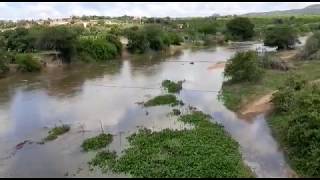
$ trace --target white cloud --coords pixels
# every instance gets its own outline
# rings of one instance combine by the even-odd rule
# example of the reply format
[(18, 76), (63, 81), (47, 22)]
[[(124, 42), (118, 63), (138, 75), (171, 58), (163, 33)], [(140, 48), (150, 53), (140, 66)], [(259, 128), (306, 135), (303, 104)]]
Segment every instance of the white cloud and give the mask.
[(68, 17), (72, 15), (94, 15), (117, 16), (127, 15), (142, 16), (154, 16), (163, 17), (167, 16), (174, 17), (201, 16), (208, 16), (217, 13), (224, 15), (229, 14), (241, 14), (251, 12), (294, 9), (302, 8), (312, 4), (317, 4), (317, 2), (92, 2), (94, 3), (86, 2), (24, 2), (15, 3), (17, 2), (0, 2), (0, 19), (28, 19), (49, 18)]

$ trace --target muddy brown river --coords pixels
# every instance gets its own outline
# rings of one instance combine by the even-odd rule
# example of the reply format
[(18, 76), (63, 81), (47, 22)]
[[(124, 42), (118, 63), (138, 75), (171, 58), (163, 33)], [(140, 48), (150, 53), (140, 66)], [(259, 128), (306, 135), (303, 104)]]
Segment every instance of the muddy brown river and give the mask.
[[(107, 64), (85, 65), (75, 65), (71, 67), (48, 69), (40, 73), (18, 74), (0, 80), (0, 177), (125, 177), (125, 175), (103, 174), (97, 170), (90, 172), (87, 162), (93, 157), (94, 153), (83, 153), (80, 146), (84, 139), (97, 135), (101, 130), (101, 123), (105, 131), (114, 135), (114, 140), (109, 148), (119, 153), (128, 146), (125, 138), (142, 126), (155, 130), (167, 128), (183, 129), (184, 125), (176, 121), (176, 117), (167, 115), (172, 109), (166, 106), (160, 107), (143, 108), (138, 103), (165, 92), (160, 88), (162, 80), (166, 79), (175, 80), (186, 80), (179, 95), (186, 105), (192, 105), (211, 115), (215, 121), (222, 124), (225, 128), (240, 145), (240, 149), (244, 162), (260, 177), (290, 177), (290, 169), (285, 161), (283, 153), (272, 136), (263, 114), (259, 115), (251, 122), (238, 118), (235, 113), (227, 109), (218, 98), (218, 93), (221, 88), (223, 80), (223, 68), (207, 68), (215, 64), (224, 62), (238, 50), (255, 49), (261, 45), (256, 44), (243, 47), (234, 46), (209, 48), (196, 50), (186, 49), (167, 55), (163, 53), (149, 54), (131, 57)], [(51, 142), (42, 145), (35, 143), (46, 136), (49, 129), (62, 123), (71, 125), (71, 131)], [(16, 144), (24, 142), (16, 149)]]

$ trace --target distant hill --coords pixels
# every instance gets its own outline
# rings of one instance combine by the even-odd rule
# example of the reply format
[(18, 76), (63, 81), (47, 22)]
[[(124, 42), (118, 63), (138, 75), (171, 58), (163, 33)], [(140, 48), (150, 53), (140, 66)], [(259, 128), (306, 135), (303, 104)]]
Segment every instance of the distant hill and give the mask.
[(316, 5), (311, 5), (301, 9), (295, 9), (289, 10), (277, 11), (263, 12), (259, 12), (253, 13), (243, 14), (243, 16), (270, 16), (287, 15), (320, 15), (320, 4), (314, 4)]

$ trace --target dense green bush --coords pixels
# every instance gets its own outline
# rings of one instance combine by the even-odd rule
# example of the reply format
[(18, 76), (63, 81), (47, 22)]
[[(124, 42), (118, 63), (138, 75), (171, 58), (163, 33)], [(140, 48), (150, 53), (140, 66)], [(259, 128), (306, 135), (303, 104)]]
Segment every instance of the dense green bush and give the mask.
[(148, 42), (149, 40), (149, 45), (150, 49), (155, 50), (161, 50), (169, 46), (170, 44), (170, 40), (166, 33), (164, 32), (160, 26), (154, 25), (147, 25), (149, 26), (145, 26), (143, 30), (147, 37)]
[(0, 77), (4, 76), (5, 74), (9, 72), (9, 69), (8, 65), (4, 60), (0, 59)]
[(170, 33), (169, 34), (169, 38), (171, 42), (171, 44), (176, 45), (182, 45), (180, 44), (184, 41), (183, 40), (182, 36), (177, 33), (173, 32), (172, 32)]
[(268, 29), (267, 29), (264, 41), (264, 44), (267, 46), (277, 47), (279, 49), (286, 49), (293, 48), (297, 40), (297, 33), (295, 29), (294, 28), (287, 25), (279, 25), (277, 26), (271, 27)]
[[(104, 61), (109, 60), (116, 57), (118, 55), (119, 51), (116, 46), (112, 43), (108, 41), (104, 38), (98, 37), (100, 38), (90, 38), (80, 39), (78, 45), (78, 52), (80, 52), (80, 55), (83, 56), (88, 56), (94, 60), (97, 61)], [(83, 59), (86, 57), (79, 57)]]
[(290, 76), (286, 82), (282, 87), (280, 87), (278, 92), (274, 94), (273, 99), (273, 101), (272, 99), (276, 111), (281, 112), (288, 112), (295, 106), (294, 101), (295, 97), (294, 97), (296, 92), (299, 91), (304, 88), (304, 87), (306, 83), (301, 77), (297, 76)]
[(78, 36), (77, 31), (76, 31), (72, 28), (65, 26), (57, 26), (53, 27), (50, 27), (44, 28), (37, 42), (37, 48), (43, 50), (55, 50), (60, 52), (61, 54), (60, 55), (64, 62), (71, 62), (72, 58), (76, 53), (76, 44)]
[(167, 32), (162, 29), (161, 26), (155, 25), (146, 25), (145, 27), (138, 29), (130, 29), (126, 30), (126, 32), (128, 39), (128, 44), (127, 46), (128, 50), (134, 53), (142, 53), (149, 49), (157, 51), (162, 50), (168, 47), (172, 44), (176, 45), (180, 45), (183, 40), (181, 36), (174, 32)]
[[(310, 177), (320, 177), (320, 130), (320, 86), (317, 84), (308, 84), (302, 79), (295, 77), (291, 77), (283, 87), (274, 95), (273, 102), (275, 105), (276, 112), (271, 120), (272, 126), (278, 127), (278, 134), (286, 147), (289, 158), (292, 165), (299, 175)], [(277, 121), (276, 125), (273, 121)]]
[(319, 59), (320, 57), (320, 56), (318, 56), (320, 48), (320, 32), (318, 31), (313, 34), (313, 35), (308, 38), (304, 46), (302, 53), (303, 58), (306, 59)]
[(141, 30), (133, 30), (135, 31), (128, 32), (128, 42), (127, 47), (130, 52), (135, 53), (144, 53), (149, 47), (149, 42), (145, 33)]
[(111, 34), (107, 34), (105, 38), (106, 38), (107, 42), (111, 43), (115, 46), (117, 50), (117, 54), (120, 55), (121, 55), (122, 49), (122, 44), (119, 38), (120, 37), (118, 37), (115, 35)]
[(257, 52), (251, 51), (247, 51), (249, 52), (237, 52), (232, 58), (228, 60), (225, 69), (224, 76), (228, 78), (230, 78), (230, 82), (241, 82), (245, 81), (252, 82), (259, 80), (262, 76), (263, 74), (263, 70), (260, 66), (256, 53)]
[(40, 71), (42, 66), (41, 67), (41, 63), (30, 54), (20, 54), (16, 55), (16, 62), (18, 65), (18, 70), (24, 72), (29, 72)]
[(228, 22), (226, 25), (227, 30), (227, 34), (228, 34), (230, 39), (233, 40), (248, 40), (252, 38), (254, 34), (254, 27), (255, 25), (251, 22), (249, 18), (241, 17), (236, 17)]

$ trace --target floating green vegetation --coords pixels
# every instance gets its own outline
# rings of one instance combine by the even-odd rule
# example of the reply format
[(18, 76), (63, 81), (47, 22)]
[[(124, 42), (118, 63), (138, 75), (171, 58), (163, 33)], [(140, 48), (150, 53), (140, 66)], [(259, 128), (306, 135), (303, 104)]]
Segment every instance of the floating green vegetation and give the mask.
[(153, 132), (147, 129), (141, 129), (136, 133), (128, 137), (130, 148), (126, 149), (123, 155), (114, 161), (114, 155), (107, 152), (97, 156), (91, 164), (103, 168), (104, 171), (106, 167), (116, 173), (125, 173), (135, 177), (153, 178), (157, 177), (161, 178), (166, 177), (220, 177), (253, 177), (252, 173), (244, 164), (240, 155), (237, 143), (224, 131), (223, 127), (210, 121), (209, 116), (199, 111), (195, 111), (190, 114), (181, 116), (178, 120), (190, 124), (194, 125), (194, 129), (174, 130), (166, 129), (159, 132)]
[(162, 87), (163, 87), (170, 93), (177, 93), (181, 91), (182, 87), (182, 85), (183, 81), (180, 81), (176, 82), (168, 80), (164, 80), (162, 83)]
[(70, 126), (68, 125), (61, 125), (63, 126), (55, 127), (49, 131), (49, 135), (45, 138), (44, 137), (44, 141), (50, 141), (55, 140), (58, 136), (63, 134), (69, 131), (70, 130)]
[(173, 109), (172, 112), (172, 114), (177, 116), (181, 114), (181, 111), (178, 109)]
[(154, 97), (154, 98), (149, 100), (146, 102), (144, 104), (145, 107), (153, 106), (164, 105), (168, 105), (175, 106), (181, 104), (179, 105), (183, 105), (183, 102), (179, 100), (177, 100), (176, 96), (171, 94), (165, 94), (167, 95), (162, 95)]
[(105, 147), (112, 142), (113, 136), (110, 134), (101, 133), (101, 134), (95, 137), (90, 138), (85, 140), (81, 146), (82, 147), (84, 151), (88, 151), (97, 150)]
[[(108, 170), (109, 169), (113, 167), (116, 162), (116, 153), (114, 150), (113, 152), (107, 151), (102, 151), (98, 153), (97, 153), (95, 157), (88, 163), (90, 166), (95, 167), (95, 166), (101, 168), (103, 172), (107, 172)], [(90, 168), (91, 170), (93, 169), (91, 168)]]

